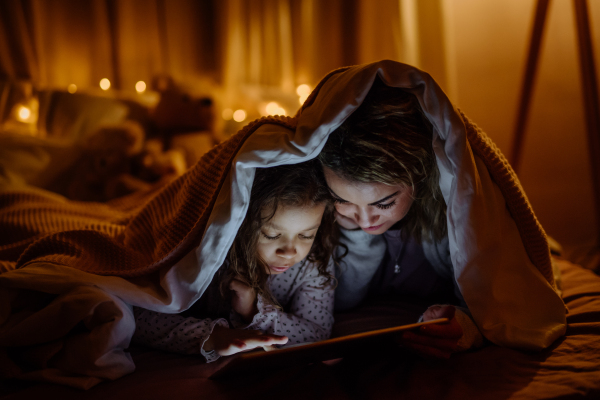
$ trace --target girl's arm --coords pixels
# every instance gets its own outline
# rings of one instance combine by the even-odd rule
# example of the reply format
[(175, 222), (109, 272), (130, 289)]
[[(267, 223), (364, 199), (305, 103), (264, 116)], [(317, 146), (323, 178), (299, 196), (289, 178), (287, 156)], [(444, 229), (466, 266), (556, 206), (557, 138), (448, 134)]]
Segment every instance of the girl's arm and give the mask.
[[(257, 302), (258, 313), (254, 315), (250, 323), (246, 324), (236, 313), (232, 313), (232, 322), (235, 327), (260, 330), (266, 333), (285, 336), (289, 338), (288, 344), (293, 344), (319, 341), (329, 338), (334, 321), (333, 316), (334, 289), (331, 285), (323, 286), (325, 278), (319, 275), (317, 268), (308, 263), (300, 267), (300, 271), (290, 271), (290, 274), (283, 274), (274, 276), (271, 285), (272, 291), (275, 296), (281, 298), (278, 293), (285, 294), (289, 289), (291, 293), (289, 300), (289, 313), (278, 309), (274, 305), (268, 304), (259, 295)], [(333, 274), (333, 262), (329, 263), (328, 272)]]
[(227, 321), (222, 318), (214, 320), (208, 319), (199, 319), (191, 317), (184, 317), (178, 314), (164, 314), (140, 308), (134, 306), (134, 314), (136, 321), (136, 329), (132, 340), (137, 343), (163, 350), (186, 354), (201, 354), (209, 362), (215, 361), (221, 356), (229, 355), (257, 347), (286, 343), (288, 338), (271, 335), (264, 335), (261, 331), (250, 330), (230, 329)]
[(184, 317), (178, 314), (168, 314), (152, 311), (137, 307), (133, 307), (136, 324), (136, 329), (132, 339), (134, 342), (162, 350), (185, 354), (202, 354), (208, 363), (220, 357), (213, 352), (204, 351), (203, 347), (206, 341), (217, 326), (228, 328), (229, 326), (228, 322), (223, 318), (212, 320), (208, 318), (204, 319), (200, 319), (189, 317)]

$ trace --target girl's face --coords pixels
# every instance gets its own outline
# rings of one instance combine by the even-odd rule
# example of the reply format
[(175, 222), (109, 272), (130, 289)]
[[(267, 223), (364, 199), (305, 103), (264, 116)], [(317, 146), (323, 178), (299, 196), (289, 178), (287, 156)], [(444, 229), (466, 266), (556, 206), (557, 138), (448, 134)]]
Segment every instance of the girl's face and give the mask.
[(336, 201), (336, 209), (338, 213), (354, 222), (367, 233), (377, 235), (385, 232), (396, 223), (406, 216), (413, 202), (413, 188), (402, 185), (388, 185), (380, 183), (361, 183), (350, 181), (339, 176), (331, 169), (324, 167), (324, 174), (328, 185)]
[[(257, 246), (258, 255), (268, 265), (268, 274), (280, 274), (306, 257), (311, 249), (325, 209), (325, 204), (305, 207), (290, 207), (278, 206), (277, 210), (273, 217), (262, 226)], [(263, 215), (267, 214), (266, 210), (263, 210)]]

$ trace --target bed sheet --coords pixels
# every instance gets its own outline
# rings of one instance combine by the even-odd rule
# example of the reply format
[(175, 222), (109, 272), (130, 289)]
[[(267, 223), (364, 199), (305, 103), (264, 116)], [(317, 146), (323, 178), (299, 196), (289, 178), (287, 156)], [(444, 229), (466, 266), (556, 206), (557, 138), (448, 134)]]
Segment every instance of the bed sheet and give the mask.
[[(456, 354), (446, 361), (423, 359), (399, 349), (392, 348), (385, 354), (371, 352), (367, 348), (363, 353), (347, 357), (335, 365), (318, 363), (270, 371), (259, 371), (248, 375), (219, 380), (207, 379), (217, 365), (205, 364), (195, 357), (177, 355), (143, 348), (131, 349), (137, 369), (134, 373), (112, 382), (103, 383), (86, 391), (56, 385), (9, 381), (0, 384), (1, 399), (61, 398), (89, 400), (110, 398), (115, 400), (174, 398), (178, 400), (204, 398), (211, 399), (248, 398), (357, 399), (379, 399), (396, 398), (419, 399), (559, 399), (600, 398), (600, 277), (590, 271), (564, 260), (557, 260), (563, 274), (563, 297), (569, 309), (567, 334), (545, 351), (534, 353), (525, 352), (489, 345), (477, 351)], [(395, 317), (391, 316), (392, 305), (388, 304), (375, 308), (370, 305), (339, 317), (337, 329), (347, 329), (351, 318), (363, 318), (365, 324), (384, 326), (394, 321), (409, 318), (420, 311), (418, 306), (404, 311)]]

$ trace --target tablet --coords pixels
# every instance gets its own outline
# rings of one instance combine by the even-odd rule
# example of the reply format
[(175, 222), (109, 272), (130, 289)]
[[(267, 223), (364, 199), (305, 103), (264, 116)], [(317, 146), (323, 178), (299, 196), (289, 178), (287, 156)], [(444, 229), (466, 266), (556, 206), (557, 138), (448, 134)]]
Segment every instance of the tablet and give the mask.
[(426, 325), (447, 322), (447, 317), (428, 321), (375, 330), (343, 336), (317, 342), (303, 343), (269, 351), (259, 350), (241, 353), (228, 357), (223, 362), (223, 366), (215, 371), (209, 378), (213, 379), (222, 378), (245, 372), (310, 363), (334, 359), (342, 357), (361, 348), (366, 349), (371, 349), (376, 345), (389, 342), (399, 332), (416, 328)]

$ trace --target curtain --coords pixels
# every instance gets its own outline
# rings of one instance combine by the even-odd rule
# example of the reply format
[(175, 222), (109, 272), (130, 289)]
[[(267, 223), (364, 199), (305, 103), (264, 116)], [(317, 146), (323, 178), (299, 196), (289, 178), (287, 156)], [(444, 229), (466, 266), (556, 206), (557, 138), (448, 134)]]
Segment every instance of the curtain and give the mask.
[(410, 63), (431, 72), (443, 86), (446, 80), (442, 0), (104, 0), (8, 0), (0, 2), (0, 81), (24, 81), (39, 89), (64, 89), (74, 84), (78, 90), (97, 90), (101, 79), (108, 78), (112, 89), (133, 92), (136, 82), (143, 81), (150, 84), (159, 76), (169, 76), (192, 91), (218, 93), (223, 107), (246, 107), (265, 98), (278, 99), (296, 109), (298, 105), (295, 89), (300, 84), (313, 85), (334, 68), (387, 58)]

